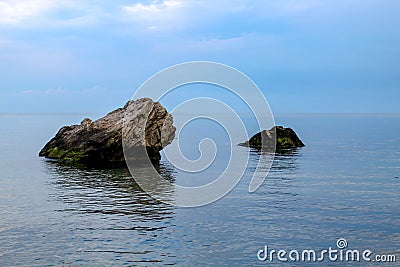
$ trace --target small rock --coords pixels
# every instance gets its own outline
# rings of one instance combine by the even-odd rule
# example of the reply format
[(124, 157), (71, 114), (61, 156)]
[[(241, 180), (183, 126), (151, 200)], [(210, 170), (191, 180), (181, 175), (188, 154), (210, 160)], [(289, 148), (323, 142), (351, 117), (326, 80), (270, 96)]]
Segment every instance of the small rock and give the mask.
[(275, 149), (285, 149), (301, 147), (305, 146), (302, 141), (298, 138), (297, 134), (290, 128), (285, 128), (281, 126), (275, 126), (269, 130), (264, 130), (256, 134), (247, 141), (243, 143), (239, 144), (240, 145), (253, 148), (260, 149), (270, 149), (275, 147)]

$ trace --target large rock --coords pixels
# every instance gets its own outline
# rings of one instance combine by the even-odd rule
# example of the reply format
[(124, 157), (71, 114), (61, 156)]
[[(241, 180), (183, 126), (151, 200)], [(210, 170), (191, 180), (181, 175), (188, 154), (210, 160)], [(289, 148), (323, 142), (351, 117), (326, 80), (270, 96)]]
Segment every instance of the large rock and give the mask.
[(275, 126), (269, 130), (264, 130), (256, 134), (250, 138), (251, 139), (239, 145), (259, 149), (265, 149), (267, 150), (275, 147), (276, 150), (293, 148), (305, 146), (294, 131), (290, 128), (285, 128), (281, 126)]
[(53, 159), (57, 159), (64, 162), (76, 163), (91, 166), (112, 166), (125, 164), (124, 150), (125, 148), (125, 155), (129, 155), (129, 160), (135, 160), (139, 161), (149, 159), (155, 163), (160, 159), (160, 155), (159, 151), (172, 142), (175, 135), (175, 128), (173, 125), (173, 118), (160, 103), (154, 102), (148, 98), (143, 98), (133, 101), (127, 102), (123, 108), (116, 109), (100, 119), (93, 121), (87, 118), (82, 121), (80, 125), (65, 126), (60, 129), (53, 139), (48, 142), (40, 152), (39, 156)]

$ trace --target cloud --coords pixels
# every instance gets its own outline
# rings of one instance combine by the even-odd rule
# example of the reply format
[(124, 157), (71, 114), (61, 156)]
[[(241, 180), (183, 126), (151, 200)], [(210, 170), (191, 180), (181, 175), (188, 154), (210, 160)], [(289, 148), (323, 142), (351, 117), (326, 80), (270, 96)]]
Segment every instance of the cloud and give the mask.
[(32, 95), (38, 92), (35, 91), (33, 90), (24, 90), (16, 94), (19, 95)]
[(4, 0), (0, 2), (0, 23), (7, 24), (15, 24), (25, 20), (39, 15), (55, 7), (56, 7), (56, 1), (48, 0), (26, 0), (8, 1)]
[(43, 90), (33, 90), (31, 89), (27, 90), (23, 90), (16, 93), (16, 95), (54, 95), (52, 96), (61, 95), (72, 95), (76, 96), (89, 95), (104, 94), (111, 93), (114, 91), (97, 85), (91, 87), (78, 90), (70, 90), (72, 89), (67, 90), (61, 87), (59, 87)]
[[(329, 0), (324, 1), (320, 0), (274, 0), (262, 1), (240, 0), (235, 1), (227, 0), (212, 1), (202, 0), (165, 0), (161, 1), (155, 1), (145, 4), (141, 2), (131, 5), (125, 5), (121, 7), (124, 19), (128, 22), (133, 21), (130, 25), (131, 31), (138, 32), (175, 32), (196, 33), (197, 30), (204, 30), (211, 31), (217, 26), (221, 24), (228, 25), (232, 28), (236, 26), (248, 25), (255, 21), (261, 23), (265, 22), (265, 20), (294, 16), (326, 4)], [(250, 28), (243, 34), (247, 34), (251, 32)]]
[[(227, 16), (242, 12), (259, 17), (278, 16), (284, 14), (290, 14), (310, 9), (323, 4), (321, 0), (281, 0), (259, 1), (242, 0), (234, 1), (223, 0), (217, 1), (195, 0), (158, 0), (146, 4), (140, 1), (131, 5), (122, 5), (118, 3), (102, 0), (97, 1), (59, 0), (0, 0), (0, 25), (17, 25), (25, 27), (62, 27), (93, 26), (105, 21), (109, 23), (118, 22), (128, 22), (125, 26), (130, 26), (139, 31), (144, 29), (148, 31), (165, 30), (177, 31), (199, 25), (209, 24), (216, 20), (220, 20)], [(131, 25), (128, 21), (135, 21), (136, 27)], [(246, 17), (252, 20), (253, 17)]]
[(104, 5), (94, 5), (92, 3), (74, 0), (17, 0), (13, 1), (5, 0), (0, 0), (0, 26), (16, 26), (19, 28), (39, 29), (61, 27), (92, 26), (105, 19), (104, 18), (110, 10)]
[(165, 0), (163, 1), (155, 1), (147, 5), (141, 3), (137, 3), (133, 5), (122, 6), (122, 10), (126, 16), (125, 16), (128, 20), (132, 20), (139, 24), (140, 28), (152, 31), (157, 30), (176, 29), (181, 27), (185, 18), (185, 5), (183, 1), (177, 0)]
[(155, 14), (156, 13), (165, 12), (179, 7), (183, 5), (182, 1), (176, 0), (165, 0), (161, 2), (154, 2), (148, 5), (145, 5), (141, 3), (138, 3), (132, 6), (124, 6), (124, 8), (127, 12), (136, 14), (144, 12), (149, 13)]
[(45, 90), (44, 93), (50, 95), (57, 95), (64, 94), (66, 92), (63, 88), (59, 87), (58, 88)]

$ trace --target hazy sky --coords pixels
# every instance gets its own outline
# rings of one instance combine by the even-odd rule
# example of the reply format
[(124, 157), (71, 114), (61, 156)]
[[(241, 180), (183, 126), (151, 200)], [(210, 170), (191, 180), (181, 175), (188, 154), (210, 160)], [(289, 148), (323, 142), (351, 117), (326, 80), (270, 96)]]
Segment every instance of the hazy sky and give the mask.
[(266, 0), (262, 1), (230, 0), (167, 0), (163, 1), (57, 0), (0, 0), (0, 112), (78, 112), (103, 113), (122, 105), (131, 98), (136, 88), (151, 75), (171, 65), (194, 60), (216, 61), (230, 65), (245, 73), (259, 85), (270, 103), (273, 112), (400, 112), (400, 0)]

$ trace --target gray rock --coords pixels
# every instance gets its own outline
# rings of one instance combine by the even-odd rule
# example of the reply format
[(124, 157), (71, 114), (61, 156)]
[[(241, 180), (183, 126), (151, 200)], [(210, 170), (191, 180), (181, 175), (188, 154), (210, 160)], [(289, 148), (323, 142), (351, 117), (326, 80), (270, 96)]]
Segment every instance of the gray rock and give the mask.
[(129, 155), (129, 160), (138, 161), (150, 159), (151, 161), (156, 162), (160, 160), (160, 155), (159, 151), (172, 142), (175, 135), (175, 128), (173, 125), (173, 118), (160, 103), (154, 102), (148, 98), (144, 98), (133, 101), (128, 101), (123, 108), (119, 108), (109, 113), (105, 116), (95, 121), (85, 118), (80, 125), (64, 126), (58, 132), (43, 148), (40, 152), (39, 156), (53, 159), (57, 159), (64, 162), (100, 167), (125, 165), (124, 148), (126, 155)]

